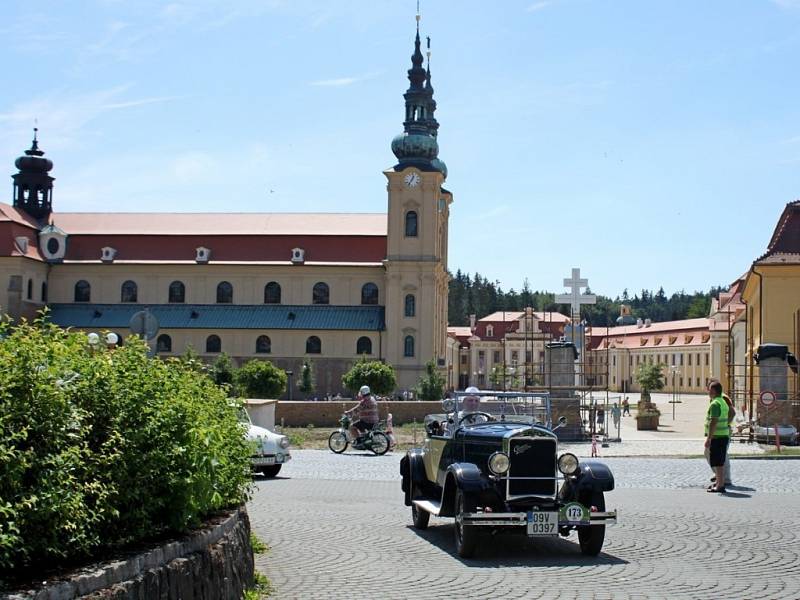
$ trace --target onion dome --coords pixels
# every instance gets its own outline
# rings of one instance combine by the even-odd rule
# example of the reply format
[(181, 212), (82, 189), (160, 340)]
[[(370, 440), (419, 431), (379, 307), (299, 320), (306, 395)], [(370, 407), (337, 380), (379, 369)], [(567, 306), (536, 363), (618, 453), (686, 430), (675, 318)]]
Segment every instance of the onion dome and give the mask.
[(38, 129), (34, 127), (34, 137), (32, 143), (31, 148), (25, 151), (24, 155), (16, 159), (15, 164), (19, 171), (25, 173), (48, 173), (53, 167), (53, 161), (43, 157), (44, 153), (38, 146), (38, 141), (37, 137)]

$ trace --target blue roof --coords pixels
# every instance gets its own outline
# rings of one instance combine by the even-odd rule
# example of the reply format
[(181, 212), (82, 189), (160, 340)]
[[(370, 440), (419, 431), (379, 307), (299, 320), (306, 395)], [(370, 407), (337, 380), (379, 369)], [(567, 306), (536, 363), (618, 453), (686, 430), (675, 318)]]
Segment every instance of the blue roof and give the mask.
[(161, 329), (277, 329), (381, 331), (385, 329), (384, 306), (289, 305), (181, 304), (155, 305), (127, 304), (81, 304), (50, 304), (50, 320), (58, 326), (103, 329), (127, 329), (134, 313), (147, 308), (157, 319)]

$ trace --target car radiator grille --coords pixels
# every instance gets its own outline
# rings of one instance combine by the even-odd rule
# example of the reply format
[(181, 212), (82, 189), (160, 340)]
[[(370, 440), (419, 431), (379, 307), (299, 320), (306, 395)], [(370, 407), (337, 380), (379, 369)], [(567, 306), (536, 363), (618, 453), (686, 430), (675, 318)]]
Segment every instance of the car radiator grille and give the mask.
[[(523, 439), (510, 439), (509, 496), (533, 495), (550, 496), (555, 495), (556, 485), (555, 475), (557, 466), (556, 461), (557, 441), (552, 439)], [(522, 477), (543, 477), (547, 479), (513, 479)]]

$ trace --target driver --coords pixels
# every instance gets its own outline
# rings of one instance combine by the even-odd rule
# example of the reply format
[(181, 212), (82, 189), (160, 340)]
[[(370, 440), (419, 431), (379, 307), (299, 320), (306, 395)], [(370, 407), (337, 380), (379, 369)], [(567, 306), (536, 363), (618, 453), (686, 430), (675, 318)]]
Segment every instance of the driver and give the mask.
[(469, 423), (478, 423), (487, 422), (487, 416), (479, 412), (480, 406), (480, 402), (479, 389), (473, 385), (465, 389), (466, 396), (461, 397), (461, 409), (454, 415), (452, 419), (449, 419), (445, 430), (450, 433), (454, 432), (465, 418), (472, 415), (472, 419), (468, 419)]
[(368, 431), (372, 430), (379, 420), (377, 400), (371, 395), (370, 387), (365, 385), (360, 388), (358, 396), (359, 403), (346, 412), (347, 416), (357, 415), (357, 420), (351, 423), (350, 432), (354, 440)]

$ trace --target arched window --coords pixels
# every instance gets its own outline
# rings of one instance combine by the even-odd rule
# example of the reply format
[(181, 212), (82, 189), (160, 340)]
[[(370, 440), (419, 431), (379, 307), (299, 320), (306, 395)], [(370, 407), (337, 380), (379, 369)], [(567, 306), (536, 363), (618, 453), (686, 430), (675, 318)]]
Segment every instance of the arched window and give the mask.
[(357, 341), (356, 353), (359, 355), (368, 354), (372, 354), (372, 342), (370, 338), (365, 336), (361, 336)]
[(379, 301), (379, 293), (377, 285), (371, 282), (362, 285), (361, 296), (361, 305), (377, 305)]
[(121, 302), (128, 302), (133, 303), (137, 302), (137, 284), (131, 280), (127, 280), (122, 284), (121, 289)]
[(262, 335), (257, 338), (256, 343), (256, 353), (271, 353), (271, 341), (269, 337), (265, 335)]
[(170, 336), (166, 334), (162, 334), (157, 337), (156, 349), (157, 353), (168, 353), (172, 352), (172, 342)]
[(404, 313), (405, 317), (415, 317), (415, 296), (412, 294), (408, 294), (405, 296), (404, 309)]
[(185, 303), (185, 285), (180, 281), (174, 281), (169, 285), (168, 300), (169, 303)]
[(33, 296), (33, 281), (32, 279), (28, 279), (27, 288), (27, 298), (28, 300), (32, 300)]
[(91, 298), (91, 287), (89, 283), (84, 280), (80, 280), (75, 284), (74, 291), (74, 302), (89, 302)]
[(415, 352), (414, 345), (415, 341), (413, 336), (407, 335), (404, 339), (404, 357), (414, 357), (414, 350)]
[(319, 337), (315, 336), (310, 336), (306, 342), (306, 354), (321, 354), (321, 341)]
[(41, 289), (41, 301), (43, 302), (47, 302), (48, 300), (48, 295), (47, 282), (42, 282)]
[(281, 287), (278, 283), (273, 281), (266, 284), (264, 291), (264, 304), (281, 304)]
[(417, 237), (418, 233), (418, 217), (416, 211), (408, 211), (405, 216), (405, 237)]
[(223, 281), (218, 284), (216, 294), (216, 303), (233, 303), (233, 288), (231, 284), (227, 281)]
[(322, 282), (318, 282), (313, 286), (312, 303), (315, 304), (329, 304), (329, 298), (330, 292), (329, 287), (326, 283)]
[(221, 352), (221, 340), (219, 336), (215, 335), (211, 335), (207, 337), (206, 344), (206, 353), (217, 353)]

